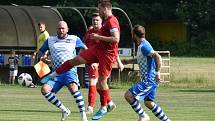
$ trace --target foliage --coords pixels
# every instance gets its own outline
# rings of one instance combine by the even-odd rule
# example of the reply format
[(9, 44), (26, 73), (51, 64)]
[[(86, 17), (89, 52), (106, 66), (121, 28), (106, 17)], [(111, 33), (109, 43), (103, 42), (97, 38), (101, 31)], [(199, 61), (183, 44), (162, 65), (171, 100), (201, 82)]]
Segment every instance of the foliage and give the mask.
[(213, 28), (215, 27), (215, 25), (212, 23), (215, 23), (215, 2), (211, 0), (192, 0), (194, 1), (181, 0), (177, 5), (177, 7), (176, 12), (180, 19), (186, 23), (190, 31), (189, 30), (190, 33), (188, 41), (189, 47), (190, 50), (194, 50), (194, 55), (196, 54), (195, 50), (197, 50), (200, 48), (201, 48), (201, 52), (198, 54), (201, 56), (215, 56), (214, 51), (215, 35), (214, 37), (215, 32)]
[(0, 0), (0, 5), (10, 5), (14, 4), (19, 5), (28, 5), (41, 6), (45, 5), (50, 6), (55, 6), (58, 2), (58, 0), (2, 0), (1, 2)]
[[(215, 46), (215, 29), (214, 31), (215, 25), (215, 0), (179, 0), (181, 1), (175, 0), (150, 0), (152, 1), (146, 0), (112, 0), (113, 6), (122, 8), (129, 16), (133, 25), (136, 24), (140, 24), (145, 26), (148, 22), (156, 20), (179, 20), (187, 25), (188, 31), (188, 38), (186, 42), (187, 43), (175, 42), (172, 41), (168, 43), (158, 43), (162, 49), (172, 50), (177, 56), (181, 55), (202, 56), (215, 56), (214, 50)], [(98, 0), (39, 0), (35, 1), (31, 0), (10, 0), (6, 1), (0, 1), (0, 4), (5, 5), (11, 5), (12, 3), (20, 5), (40, 5), (63, 6), (96, 6)], [(199, 48), (201, 48), (202, 52), (198, 52)], [(177, 45), (181, 43), (183, 45)], [(126, 30), (128, 29), (123, 29)]]

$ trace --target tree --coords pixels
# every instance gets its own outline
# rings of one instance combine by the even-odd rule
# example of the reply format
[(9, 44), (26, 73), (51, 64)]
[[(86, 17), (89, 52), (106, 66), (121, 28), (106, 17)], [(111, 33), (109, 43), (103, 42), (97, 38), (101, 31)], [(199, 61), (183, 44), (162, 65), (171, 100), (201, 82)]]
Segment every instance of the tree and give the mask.
[(176, 12), (180, 19), (186, 23), (189, 28), (190, 32), (190, 38), (189, 40), (190, 50), (196, 50), (197, 48), (201, 48), (202, 52), (202, 53), (197, 52), (201, 55), (201, 54), (205, 56), (210, 55), (215, 55), (209, 52), (211, 51), (215, 51), (215, 39), (214, 41), (215, 35), (214, 37), (215, 32), (213, 28), (215, 27), (215, 25), (212, 23), (215, 23), (215, 2), (211, 0), (192, 0), (194, 1), (181, 0), (177, 5), (177, 7)]

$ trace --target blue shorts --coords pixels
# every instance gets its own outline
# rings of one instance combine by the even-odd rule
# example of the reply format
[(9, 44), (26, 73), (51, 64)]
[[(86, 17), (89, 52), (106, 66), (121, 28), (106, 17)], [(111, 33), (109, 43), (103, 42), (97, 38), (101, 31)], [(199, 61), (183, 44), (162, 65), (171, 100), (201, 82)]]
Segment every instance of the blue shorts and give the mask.
[(142, 81), (143, 82), (140, 82), (132, 86), (129, 90), (136, 99), (140, 101), (144, 100), (145, 101), (146, 99), (150, 99), (150, 100), (154, 101), (156, 96), (156, 89), (158, 85), (153, 84), (155, 83), (146, 82)]
[(77, 72), (72, 70), (70, 70), (66, 72), (61, 74), (54, 78), (56, 79), (52, 80), (49, 80), (46, 84), (50, 85), (52, 88), (52, 92), (57, 93), (63, 86), (67, 86), (67, 88), (69, 84), (74, 83), (75, 83), (79, 86), (80, 86)]

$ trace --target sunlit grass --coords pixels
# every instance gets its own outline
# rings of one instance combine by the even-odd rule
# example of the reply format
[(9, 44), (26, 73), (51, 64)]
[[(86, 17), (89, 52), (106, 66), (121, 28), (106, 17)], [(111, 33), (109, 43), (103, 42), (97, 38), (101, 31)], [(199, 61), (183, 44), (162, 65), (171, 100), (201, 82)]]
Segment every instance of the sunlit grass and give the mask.
[[(215, 117), (214, 113), (215, 111), (214, 105), (215, 105), (215, 89), (195, 88), (173, 88), (161, 86), (158, 90), (156, 99), (158, 104), (162, 107), (168, 116), (174, 121), (214, 121)], [(1, 101), (0, 106), (0, 121), (59, 121), (61, 116), (61, 112), (56, 108), (52, 105), (46, 101), (40, 92), (40, 87), (36, 88), (26, 88), (18, 86), (0, 86), (0, 97)], [(111, 95), (113, 100), (117, 105), (117, 109), (109, 113), (102, 118), (101, 121), (137, 121), (138, 117), (131, 108), (129, 104), (125, 100), (123, 95), (127, 89), (111, 89)], [(68, 121), (80, 121), (80, 115), (73, 98), (66, 88), (63, 88), (57, 95), (66, 106), (70, 109), (72, 113), (69, 117)], [(149, 115), (152, 121), (159, 121), (147, 108), (143, 106), (145, 110)], [(85, 99), (85, 102), (87, 102), (87, 89), (81, 89)], [(95, 106), (95, 111), (100, 107), (99, 98), (97, 95), (97, 100)], [(88, 116), (89, 121), (92, 121), (91, 118), (92, 115)]]

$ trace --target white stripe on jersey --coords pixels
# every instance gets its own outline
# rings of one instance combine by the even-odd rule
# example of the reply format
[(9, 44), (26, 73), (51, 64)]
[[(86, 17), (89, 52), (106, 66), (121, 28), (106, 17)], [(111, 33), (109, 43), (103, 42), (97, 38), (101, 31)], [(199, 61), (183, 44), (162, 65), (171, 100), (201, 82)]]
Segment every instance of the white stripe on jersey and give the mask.
[(114, 28), (110, 29), (110, 31), (111, 33), (116, 32), (118, 32), (118, 29), (117, 28)]

